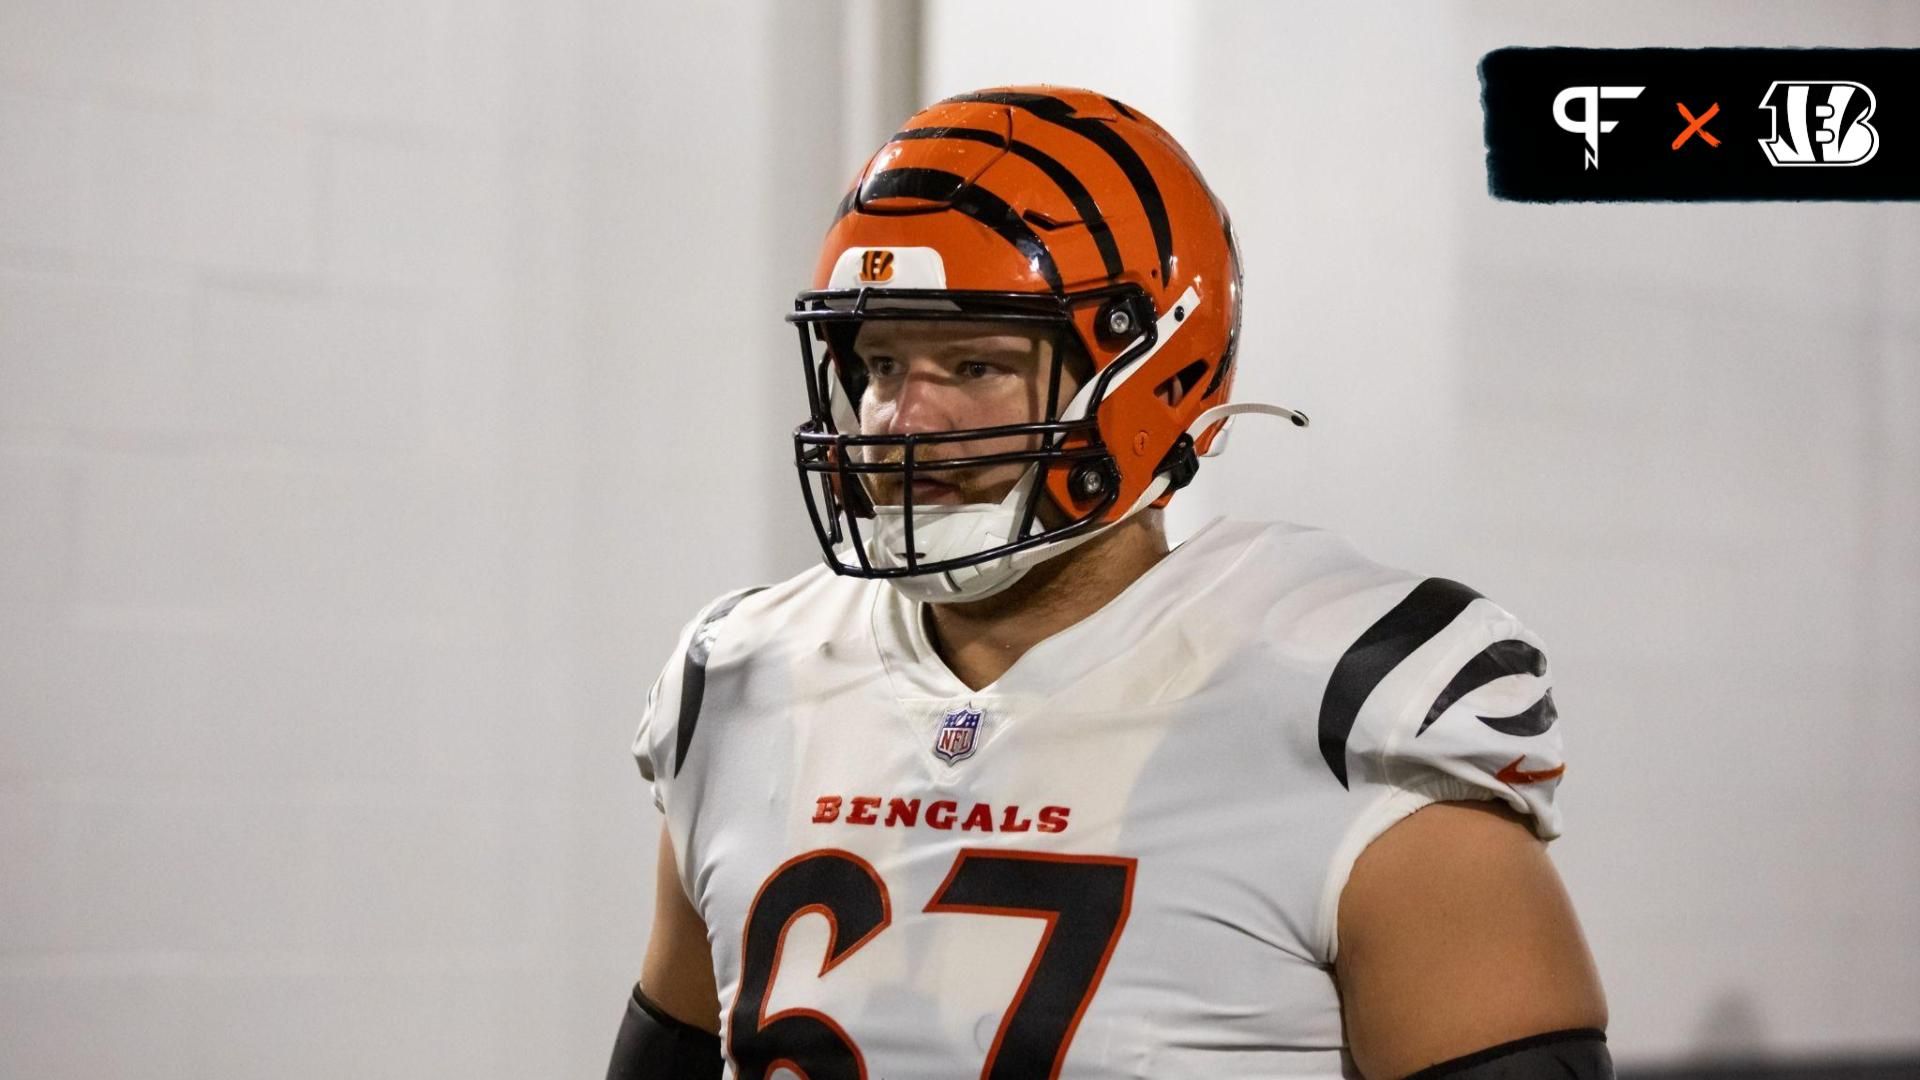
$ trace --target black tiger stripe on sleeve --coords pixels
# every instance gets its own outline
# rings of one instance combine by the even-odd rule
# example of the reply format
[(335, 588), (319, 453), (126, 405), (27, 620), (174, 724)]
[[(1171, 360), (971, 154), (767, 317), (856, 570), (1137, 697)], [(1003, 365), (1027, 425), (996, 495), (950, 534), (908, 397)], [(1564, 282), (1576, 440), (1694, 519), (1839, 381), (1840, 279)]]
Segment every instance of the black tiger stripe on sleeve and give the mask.
[[(1547, 669), (1545, 655), (1532, 645), (1516, 639), (1505, 639), (1488, 646), (1466, 664), (1437, 696), (1414, 736), (1420, 736), (1448, 709), (1461, 698), (1482, 686), (1506, 676), (1521, 674), (1544, 676)], [(1476, 717), (1483, 723), (1505, 735), (1532, 736), (1545, 732), (1558, 719), (1549, 690), (1537, 703), (1520, 713), (1506, 717)]]
[(1334, 667), (1322, 700), (1319, 715), (1319, 746), (1324, 761), (1343, 787), (1350, 785), (1345, 753), (1354, 723), (1366, 699), (1397, 665), (1443, 630), (1481, 594), (1460, 583), (1440, 578), (1427, 578), (1372, 625), (1344, 653)]
[(743, 590), (724, 598), (709, 608), (690, 638), (683, 661), (678, 718), (675, 734), (675, 752), (672, 775), (677, 776), (684, 765), (695, 733), (705, 692), (706, 670), (718, 624), (744, 599), (763, 590), (763, 586)]

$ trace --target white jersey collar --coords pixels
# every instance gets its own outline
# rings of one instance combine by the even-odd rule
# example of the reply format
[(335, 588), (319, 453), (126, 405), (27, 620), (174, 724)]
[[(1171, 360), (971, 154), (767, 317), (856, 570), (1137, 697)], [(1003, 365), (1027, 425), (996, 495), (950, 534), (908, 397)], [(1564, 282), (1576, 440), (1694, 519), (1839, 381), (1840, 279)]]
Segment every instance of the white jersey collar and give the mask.
[(923, 602), (909, 600), (880, 581), (872, 591), (871, 623), (874, 641), (897, 698), (916, 701), (1000, 697), (1046, 698), (1069, 688), (1096, 669), (1120, 659), (1137, 664), (1141, 658), (1127, 656), (1147, 626), (1207, 591), (1234, 560), (1228, 559), (1218, 572), (1204, 568), (1210, 553), (1245, 542), (1241, 530), (1224, 526), (1218, 517), (1203, 526), (1101, 608), (1031, 647), (1000, 679), (978, 690), (971, 690), (949, 668), (929, 639)]

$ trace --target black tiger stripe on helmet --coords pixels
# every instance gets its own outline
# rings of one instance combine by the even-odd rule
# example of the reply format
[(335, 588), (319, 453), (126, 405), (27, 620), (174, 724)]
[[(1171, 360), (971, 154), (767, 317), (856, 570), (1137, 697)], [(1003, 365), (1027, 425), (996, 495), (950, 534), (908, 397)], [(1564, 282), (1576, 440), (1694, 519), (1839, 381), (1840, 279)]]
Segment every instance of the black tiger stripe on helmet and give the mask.
[[(1065, 289), (1049, 248), (1020, 214), (995, 194), (957, 174), (927, 168), (895, 167), (870, 175), (859, 188), (862, 212), (880, 215), (926, 213), (949, 208), (991, 229), (1032, 261), (1056, 294)], [(927, 201), (927, 207), (899, 210), (886, 210), (866, 205), (866, 199), (911, 198)]]
[(1139, 201), (1153, 236), (1161, 280), (1167, 280), (1171, 273), (1171, 261), (1174, 244), (1171, 221), (1160, 188), (1147, 164), (1127, 140), (1101, 120), (1080, 115), (1073, 105), (1059, 98), (1041, 94), (1004, 91), (984, 91), (947, 98), (946, 102), (980, 102), (1017, 107), (1049, 123), (1073, 132), (1102, 150), (1125, 175)]
[(1053, 181), (1074, 207), (1099, 250), (1107, 276), (1116, 279), (1123, 271), (1124, 265), (1112, 230), (1093, 195), (1075, 174), (1057, 159), (1029, 143), (1016, 139), (1010, 140), (994, 132), (964, 127), (939, 126), (903, 130), (895, 133), (889, 141), (911, 141), (931, 139), (957, 139), (1001, 147), (1033, 165)]

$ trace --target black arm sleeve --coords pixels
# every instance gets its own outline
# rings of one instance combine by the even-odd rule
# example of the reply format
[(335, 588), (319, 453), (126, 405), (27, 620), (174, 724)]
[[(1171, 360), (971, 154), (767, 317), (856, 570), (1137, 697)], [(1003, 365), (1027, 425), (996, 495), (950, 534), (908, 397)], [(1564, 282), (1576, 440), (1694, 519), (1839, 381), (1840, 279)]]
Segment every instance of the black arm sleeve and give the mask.
[(1550, 1032), (1505, 1043), (1431, 1066), (1409, 1076), (1406, 1080), (1575, 1080), (1614, 1080), (1615, 1074), (1602, 1030), (1585, 1028)]
[(722, 1075), (722, 1057), (719, 1037), (672, 1017), (645, 996), (636, 985), (618, 1034), (606, 1080), (719, 1080)]

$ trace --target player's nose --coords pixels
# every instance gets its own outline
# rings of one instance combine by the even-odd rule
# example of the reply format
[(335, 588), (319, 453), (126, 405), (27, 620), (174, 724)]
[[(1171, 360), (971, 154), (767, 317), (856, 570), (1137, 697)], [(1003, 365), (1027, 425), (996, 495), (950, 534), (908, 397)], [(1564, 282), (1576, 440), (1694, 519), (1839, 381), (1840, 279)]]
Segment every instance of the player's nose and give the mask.
[(888, 433), (898, 435), (928, 433), (955, 430), (955, 389), (945, 373), (933, 364), (916, 360), (910, 364), (898, 391), (894, 410), (888, 425)]

